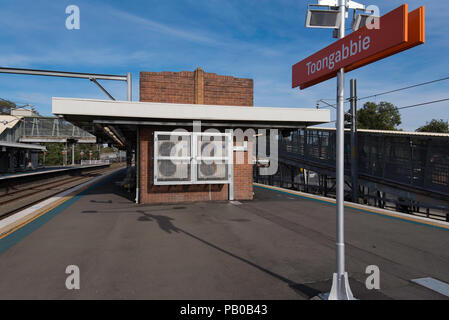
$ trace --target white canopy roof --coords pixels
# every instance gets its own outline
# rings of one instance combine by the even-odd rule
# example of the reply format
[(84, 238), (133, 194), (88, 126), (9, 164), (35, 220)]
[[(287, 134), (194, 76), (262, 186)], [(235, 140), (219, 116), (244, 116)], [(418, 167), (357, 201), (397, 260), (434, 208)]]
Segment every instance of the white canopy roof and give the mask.
[(141, 125), (160, 126), (191, 126), (194, 121), (201, 121), (201, 126), (206, 127), (234, 128), (275, 129), (295, 129), (330, 122), (330, 110), (325, 110), (293, 108), (230, 106), (188, 104), (156, 103), (68, 98), (53, 98), (52, 105), (52, 112), (56, 115), (62, 116), (67, 120), (97, 136), (100, 143), (120, 140), (119, 145), (129, 144), (135, 139), (137, 127)]
[(305, 125), (310, 125), (330, 122), (330, 110), (325, 110), (294, 108), (253, 107), (241, 106), (229, 106), (186, 104), (156, 103), (101, 100), (62, 98), (53, 98), (53, 107), (52, 112), (57, 115), (73, 115), (88, 116), (96, 118), (110, 118), (150, 120), (191, 121), (197, 120), (204, 121), (214, 121), (237, 122), (260, 123), (272, 124), (273, 127), (280, 126), (296, 126), (301, 127)]

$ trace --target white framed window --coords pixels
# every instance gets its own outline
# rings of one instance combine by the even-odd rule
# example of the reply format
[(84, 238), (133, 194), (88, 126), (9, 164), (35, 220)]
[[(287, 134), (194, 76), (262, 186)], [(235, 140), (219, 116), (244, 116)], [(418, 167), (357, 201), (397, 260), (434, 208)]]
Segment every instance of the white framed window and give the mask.
[(229, 184), (232, 179), (233, 142), (231, 133), (201, 133), (179, 132), (161, 132), (159, 131), (154, 133), (154, 185), (213, 184)]

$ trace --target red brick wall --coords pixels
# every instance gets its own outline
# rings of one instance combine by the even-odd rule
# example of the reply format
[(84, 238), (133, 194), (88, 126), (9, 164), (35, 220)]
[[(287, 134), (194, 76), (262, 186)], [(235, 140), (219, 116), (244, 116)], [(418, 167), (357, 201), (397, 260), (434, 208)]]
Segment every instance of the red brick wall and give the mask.
[[(205, 73), (200, 69), (194, 72), (187, 71), (177, 72), (140, 72), (140, 101), (147, 102), (155, 102), (193, 104), (197, 101), (204, 101), (204, 104), (217, 105), (244, 106), (253, 106), (253, 79), (236, 78), (231, 76), (224, 76), (213, 73)], [(202, 90), (195, 90), (195, 72), (203, 73), (204, 77), (196, 77), (204, 81), (203, 86), (199, 86)], [(202, 95), (203, 99), (199, 99), (195, 100), (195, 92)]]
[[(210, 73), (204, 73), (200, 68), (194, 72), (183, 71), (178, 73), (174, 72), (141, 72), (140, 81), (140, 100), (146, 102), (156, 102), (190, 104), (199, 103), (219, 105), (253, 106), (253, 79), (243, 79), (230, 76), (222, 76)], [(142, 203), (170, 203), (196, 201), (223, 200), (228, 200), (228, 185), (189, 185), (167, 186), (154, 186), (153, 181), (153, 131), (171, 131), (163, 127), (157, 127), (141, 126), (140, 131), (140, 199)], [(248, 151), (244, 152), (245, 164), (234, 164), (234, 200), (251, 200), (253, 196), (252, 164), (248, 164)], [(235, 161), (237, 152), (233, 154)]]
[[(253, 200), (253, 170), (252, 159), (247, 160), (252, 154), (252, 144), (248, 141), (248, 151), (238, 151), (234, 152), (234, 196), (235, 200)], [(241, 159), (245, 161), (243, 163), (237, 164), (236, 159)], [(243, 155), (240, 154), (243, 153)]]
[(194, 72), (183, 71), (181, 72), (140, 72), (140, 101), (145, 102), (181, 103), (182, 104), (191, 104), (195, 103), (194, 92)]
[(247, 79), (235, 78), (231, 76), (223, 76), (212, 73), (205, 73), (204, 78), (204, 104), (215, 105), (244, 106), (253, 106), (253, 79)]
[[(229, 191), (227, 184), (223, 185), (189, 185), (167, 186), (153, 185), (153, 175), (154, 169), (153, 165), (154, 151), (154, 132), (162, 129), (143, 125), (140, 129), (140, 201), (143, 203), (172, 203), (181, 202), (219, 200), (228, 200)], [(253, 166), (248, 161), (248, 156), (252, 154), (251, 151), (252, 146), (248, 142), (248, 151), (242, 151), (234, 152), (234, 200), (253, 200)], [(237, 164), (236, 161), (240, 157), (244, 160), (243, 163)], [(243, 156), (237, 154), (243, 152)]]
[(228, 200), (228, 185), (187, 185), (167, 186), (153, 185), (153, 174), (154, 170), (153, 163), (154, 153), (153, 132), (162, 129), (158, 128), (158, 129), (150, 127), (141, 127), (140, 131), (141, 145), (140, 164), (141, 162), (141, 202), (146, 203), (171, 203), (197, 201), (222, 200)]

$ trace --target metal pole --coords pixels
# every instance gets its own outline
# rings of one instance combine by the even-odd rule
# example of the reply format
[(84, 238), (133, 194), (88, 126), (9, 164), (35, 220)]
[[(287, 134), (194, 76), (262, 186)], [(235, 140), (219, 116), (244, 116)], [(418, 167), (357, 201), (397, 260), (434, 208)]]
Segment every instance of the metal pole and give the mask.
[(352, 198), (354, 203), (358, 203), (358, 157), (357, 126), (357, 80), (352, 78), (350, 82), (351, 96), (351, 156), (351, 166), (352, 188)]
[(90, 81), (91, 81), (97, 85), (111, 100), (115, 101), (116, 99), (102, 86), (98, 82), (95, 78), (91, 78)]
[(75, 164), (75, 143), (72, 143), (72, 166), (76, 165)]
[(135, 200), (136, 204), (139, 204), (140, 200), (140, 193), (139, 195), (140, 189), (140, 130), (138, 125), (137, 127), (136, 147), (135, 166), (136, 164), (136, 195)]
[[(140, 200), (140, 130), (138, 125), (137, 124), (136, 135), (135, 160), (136, 174), (136, 184), (135, 191), (136, 189), (135, 202), (137, 204), (139, 204)], [(132, 101), (132, 74), (129, 72), (127, 72), (127, 99), (128, 101)]]
[(82, 73), (60, 71), (42, 70), (31, 69), (11, 68), (0, 67), (0, 73), (10, 74), (29, 75), (60, 77), (69, 78), (88, 79), (95, 83), (106, 95), (113, 100), (116, 100), (96, 81), (99, 80), (127, 81), (127, 89), (128, 101), (132, 101), (132, 79), (130, 71), (125, 75), (110, 75), (104, 74)]
[(123, 75), (111, 75), (88, 73), (82, 73), (59, 71), (39, 70), (31, 69), (9, 68), (0, 67), (0, 73), (13, 74), (29, 75), (48, 76), (59, 77), (74, 78), (89, 79), (94, 78), (98, 80), (107, 80), (124, 81), (128, 81), (127, 76)]
[[(337, 82), (337, 272), (338, 276), (342, 276), (345, 270), (344, 247), (344, 69), (342, 68), (338, 71)], [(339, 34), (340, 39), (344, 38), (345, 34), (345, 18), (346, 6), (345, 8), (346, 0), (340, 0), (340, 11), (342, 16)]]
[(128, 101), (132, 101), (132, 74), (129, 72), (127, 72), (127, 80), (126, 78), (127, 84), (127, 99)]
[[(344, 233), (344, 68), (341, 68), (338, 73), (337, 80), (337, 126), (336, 130), (337, 136), (336, 169), (336, 181), (337, 185), (336, 200), (337, 213), (336, 246), (337, 251), (336, 260), (336, 272), (333, 276), (333, 285), (329, 296), (329, 300), (350, 300), (354, 299), (349, 286), (348, 276), (345, 270), (345, 256)], [(341, 17), (339, 32), (339, 39), (345, 38), (346, 3), (346, 0), (339, 0), (339, 6)]]
[(229, 201), (234, 201), (234, 132), (231, 128), (228, 132), (230, 133), (230, 139), (229, 144), (230, 144), (228, 153), (229, 161), (228, 167), (229, 169), (229, 174), (228, 172), (230, 182), (229, 185), (228, 189), (229, 197)]
[(64, 166), (68, 165), (67, 164), (67, 160), (68, 156), (67, 157), (68, 153), (68, 145), (66, 141), (65, 146), (65, 147), (64, 151), (65, 149), (64, 158)]

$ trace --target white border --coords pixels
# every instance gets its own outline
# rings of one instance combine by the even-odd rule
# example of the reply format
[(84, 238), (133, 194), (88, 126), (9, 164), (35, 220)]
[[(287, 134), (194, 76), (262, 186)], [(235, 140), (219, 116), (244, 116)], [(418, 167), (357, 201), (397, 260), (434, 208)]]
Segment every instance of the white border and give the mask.
[[(153, 148), (153, 185), (187, 185), (210, 184), (231, 184), (233, 180), (233, 164), (232, 166), (233, 158), (233, 141), (231, 133), (210, 133), (206, 132), (202, 133), (190, 132), (176, 132), (154, 131)], [(228, 166), (228, 180), (198, 180), (197, 171), (198, 162), (202, 160), (203, 158), (197, 154), (197, 144), (198, 138), (204, 136), (218, 136), (227, 138), (228, 148), (228, 155), (224, 157), (213, 158), (225, 162)], [(191, 143), (190, 154), (190, 158), (184, 157), (179, 158), (179, 157), (174, 158), (166, 157), (159, 157), (157, 147), (157, 138), (159, 135), (182, 136), (191, 136), (190, 143)], [(190, 161), (190, 181), (157, 181), (157, 164), (158, 160), (172, 160), (170, 159), (181, 160), (186, 160)], [(209, 158), (205, 160), (210, 160)]]

